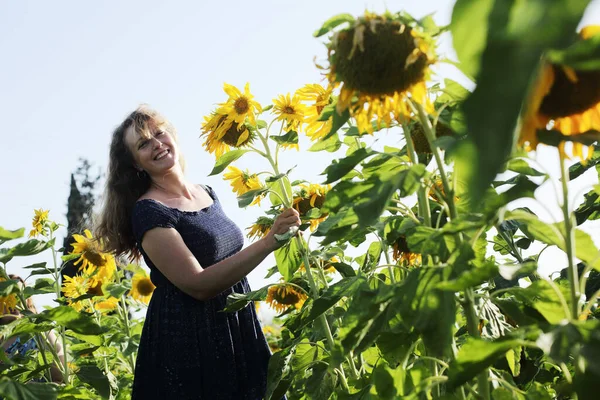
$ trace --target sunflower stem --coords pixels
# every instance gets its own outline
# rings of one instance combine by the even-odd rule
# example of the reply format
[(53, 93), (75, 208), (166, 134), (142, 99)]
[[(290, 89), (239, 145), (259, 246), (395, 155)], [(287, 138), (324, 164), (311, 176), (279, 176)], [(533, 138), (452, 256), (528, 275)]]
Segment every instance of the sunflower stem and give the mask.
[[(65, 328), (61, 326), (60, 331), (59, 330), (62, 343), (63, 351), (63, 378), (64, 382), (68, 383), (69, 377), (69, 371), (67, 357), (67, 348)], [(58, 267), (56, 251), (54, 244), (51, 247), (54, 270), (55, 286), (56, 290), (57, 300), (61, 297), (60, 284), (60, 271)], [(53, 241), (53, 232), (50, 228), (50, 240)], [(62, 360), (58, 359), (56, 361), (59, 365)]]
[[(119, 300), (120, 305), (117, 306), (117, 309), (123, 321), (123, 325), (124, 325), (127, 337), (131, 340), (130, 320), (129, 322), (128, 310), (124, 294), (122, 294)], [(128, 363), (129, 363), (131, 368), (132, 374), (135, 372), (135, 358), (132, 352), (127, 359)], [(115, 274), (120, 285), (122, 281), (121, 276), (117, 270)]]
[[(418, 196), (418, 202), (419, 214), (423, 219), (426, 226), (431, 227), (431, 214), (428, 200), (425, 192), (425, 188), (420, 184), (417, 194)], [(403, 130), (405, 137), (408, 153), (411, 160), (414, 165), (419, 163), (417, 154), (413, 144), (409, 126), (408, 123), (402, 123)]]
[(580, 297), (579, 288), (579, 276), (577, 266), (574, 262), (574, 245), (575, 241), (572, 217), (569, 211), (568, 190), (568, 184), (569, 178), (564, 156), (560, 153), (559, 157), (560, 161), (561, 177), (563, 201), (562, 200), (561, 208), (563, 212), (565, 229), (563, 236), (565, 241), (568, 264), (567, 274), (570, 286), (571, 308), (571, 320), (577, 320), (579, 315), (579, 301)]

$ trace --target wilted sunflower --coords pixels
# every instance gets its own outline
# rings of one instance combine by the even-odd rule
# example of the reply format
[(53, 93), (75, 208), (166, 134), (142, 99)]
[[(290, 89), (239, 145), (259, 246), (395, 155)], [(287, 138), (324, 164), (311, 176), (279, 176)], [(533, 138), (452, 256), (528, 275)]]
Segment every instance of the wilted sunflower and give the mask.
[(64, 294), (68, 301), (68, 304), (72, 307), (77, 311), (81, 311), (84, 307), (89, 308), (89, 306), (83, 304), (84, 301), (78, 301), (74, 302), (73, 300), (87, 294), (89, 290), (92, 286), (91, 280), (84, 276), (80, 275), (76, 275), (72, 277), (68, 276), (64, 276), (64, 280), (62, 286), (62, 290)]
[[(17, 301), (17, 295), (15, 294), (11, 294), (7, 296), (0, 296), (0, 315), (9, 314), (13, 313), (16, 309)], [(0, 277), (0, 282), (2, 282), (6, 281), (6, 279), (2, 277)]]
[[(224, 179), (231, 181), (230, 184), (234, 191), (238, 196), (242, 195), (252, 190), (260, 189), (263, 187), (257, 175), (255, 174), (251, 174), (247, 171), (243, 171), (233, 166), (228, 166), (228, 172), (223, 175)], [(251, 205), (260, 204), (261, 196), (257, 196), (251, 204)]]
[(114, 297), (110, 297), (106, 299), (99, 301), (94, 304), (94, 308), (98, 311), (103, 312), (108, 312), (116, 309), (118, 305), (118, 299)]
[(29, 237), (34, 237), (42, 233), (44, 226), (48, 219), (49, 210), (45, 210), (41, 209), (34, 210), (34, 216), (32, 222), (33, 229), (29, 232)]
[[(590, 130), (600, 130), (600, 70), (577, 70), (567, 66), (544, 62), (541, 68), (534, 86), (531, 92), (522, 121), (519, 143), (529, 150), (535, 150), (538, 144), (537, 131), (546, 129), (549, 123), (553, 121), (552, 129), (560, 132), (566, 136), (575, 136), (585, 133)], [(583, 40), (588, 39), (600, 33), (600, 26), (587, 26), (581, 30), (580, 36)], [(583, 147), (581, 143), (573, 142), (573, 156), (583, 159)], [(559, 151), (565, 156), (564, 143), (560, 144)], [(588, 151), (590, 156), (593, 151)]]
[(393, 243), (393, 258), (395, 261), (406, 262), (406, 264), (410, 266), (414, 266), (422, 263), (422, 259), (421, 254), (414, 253), (409, 250), (407, 243), (406, 238), (403, 234)]
[(133, 275), (132, 282), (132, 288), (130, 294), (133, 298), (145, 304), (148, 304), (155, 288), (155, 286), (145, 272), (140, 271)]
[(250, 93), (249, 87), (249, 83), (246, 83), (243, 94), (239, 89), (232, 85), (224, 83), (224, 90), (229, 96), (227, 103), (222, 103), (217, 111), (218, 114), (227, 116), (227, 118), (237, 124), (237, 128), (241, 130), (246, 118), (254, 127), (256, 124), (255, 112), (262, 112), (262, 108), (259, 103), (252, 99), (255, 97)]
[(304, 119), (306, 111), (306, 107), (300, 102), (300, 98), (296, 93), (292, 98), (289, 93), (286, 95), (279, 95), (277, 99), (273, 99), (273, 113), (277, 115), (276, 121), (286, 121), (285, 132), (293, 130), (297, 132), (300, 132)]
[(308, 84), (297, 91), (297, 95), (301, 100), (309, 102), (305, 110), (305, 121), (306, 125), (305, 132), (311, 141), (315, 141), (325, 136), (330, 132), (332, 125), (332, 119), (330, 118), (325, 121), (319, 121), (319, 118), (324, 108), (332, 102), (331, 96), (332, 92), (330, 88), (326, 89), (318, 84)]
[(291, 306), (293, 306), (297, 309), (301, 308), (307, 298), (307, 295), (294, 286), (287, 284), (277, 284), (269, 287), (266, 302), (276, 311), (280, 313), (286, 310)]
[[(326, 193), (331, 189), (331, 185), (323, 186), (317, 184), (301, 185), (301, 189), (293, 199), (293, 208), (297, 210), (302, 218), (304, 216), (313, 208), (321, 208), (325, 201)], [(317, 228), (318, 224), (326, 219), (327, 215), (325, 214), (318, 218), (310, 219), (311, 231), (313, 231)]]
[(357, 18), (351, 26), (334, 34), (328, 47), (330, 68), (328, 79), (332, 88), (342, 84), (336, 108), (340, 114), (347, 109), (356, 120), (360, 132), (373, 133), (371, 121), (376, 117), (378, 126), (383, 122), (389, 125), (393, 119), (400, 120), (409, 115), (406, 101), (409, 95), (417, 103), (426, 105), (429, 111), (431, 107), (426, 95), (427, 91), (425, 81), (430, 77), (429, 66), (435, 62), (432, 41), (421, 28), (413, 23), (409, 24), (400, 17), (389, 14), (379, 15), (367, 12), (363, 17)]
[(247, 236), (250, 239), (255, 238), (259, 239), (263, 237), (268, 233), (272, 226), (275, 221), (271, 218), (260, 216), (257, 220), (249, 229)]

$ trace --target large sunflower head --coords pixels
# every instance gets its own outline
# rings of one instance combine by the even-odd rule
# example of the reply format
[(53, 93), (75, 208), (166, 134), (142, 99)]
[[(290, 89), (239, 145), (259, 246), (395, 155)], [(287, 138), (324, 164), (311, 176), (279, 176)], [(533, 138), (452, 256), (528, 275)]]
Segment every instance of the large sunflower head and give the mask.
[[(293, 206), (299, 213), (301, 217), (305, 217), (312, 208), (322, 208), (326, 197), (326, 193), (331, 189), (331, 185), (324, 186), (317, 184), (304, 185), (303, 183), (300, 190), (293, 199)], [(327, 214), (321, 214), (321, 216), (317, 218), (310, 218), (310, 227), (311, 231), (315, 231), (319, 224), (327, 218)]]
[(224, 83), (224, 90), (229, 96), (227, 102), (221, 104), (221, 107), (218, 112), (222, 115), (227, 115), (229, 119), (236, 123), (239, 130), (247, 119), (253, 126), (256, 125), (256, 112), (262, 112), (262, 108), (259, 103), (254, 100), (254, 96), (250, 92), (249, 83), (246, 83), (243, 94), (239, 89), (232, 85)]
[(201, 136), (205, 136), (205, 140), (203, 144), (205, 148), (209, 153), (214, 154), (218, 158), (225, 153), (229, 151), (231, 147), (238, 148), (247, 146), (251, 144), (255, 138), (255, 134), (243, 123), (236, 123), (233, 117), (221, 108), (209, 116), (204, 117), (205, 121), (202, 127), (202, 132)]
[(332, 87), (342, 84), (337, 106), (338, 113), (348, 109), (351, 115), (356, 118), (358, 127), (361, 132), (372, 133), (371, 119), (376, 118), (379, 125), (383, 122), (389, 124), (392, 119), (408, 115), (405, 100), (408, 94), (419, 103), (427, 103), (425, 83), (429, 76), (429, 65), (435, 62), (432, 41), (413, 21), (404, 20), (403, 17), (389, 14), (379, 15), (367, 12), (363, 17), (357, 18), (351, 26), (334, 34), (328, 47), (330, 68), (328, 79)]
[(148, 276), (145, 272), (140, 270), (133, 276), (132, 281), (132, 288), (130, 294), (133, 298), (145, 304), (148, 304), (154, 291), (156, 287)]
[(332, 120), (328, 119), (324, 121), (319, 121), (320, 116), (324, 108), (333, 101), (331, 88), (325, 88), (318, 84), (308, 84), (297, 91), (298, 98), (307, 103), (305, 110), (305, 121), (306, 125), (305, 132), (311, 141), (315, 141), (327, 135), (331, 129), (332, 125)]
[(393, 244), (393, 260), (405, 263), (409, 266), (414, 266), (421, 263), (422, 259), (421, 254), (413, 253), (409, 248), (405, 236), (401, 235)]
[[(564, 65), (554, 64), (545, 61), (540, 68), (538, 75), (530, 93), (522, 122), (519, 143), (527, 149), (534, 150), (538, 145), (537, 131), (546, 129), (549, 123), (553, 122), (552, 129), (558, 131), (566, 136), (573, 136), (585, 133), (590, 130), (600, 130), (600, 70), (578, 70)], [(587, 26), (579, 33), (582, 40), (600, 34), (600, 26)], [(583, 144), (573, 142), (573, 153), (575, 157), (583, 158)], [(562, 143), (560, 149), (564, 155), (564, 148)]]
[(275, 99), (273, 101), (274, 106), (272, 111), (276, 116), (276, 121), (285, 121), (285, 132), (292, 130), (298, 132), (300, 131), (305, 118), (306, 108), (300, 101), (300, 97), (296, 94), (291, 97), (289, 93), (286, 95), (280, 95)]
[(116, 270), (116, 263), (115, 259), (112, 255), (108, 254), (104, 254), (106, 262), (101, 266), (97, 266), (89, 262), (85, 267), (83, 266), (79, 269), (84, 276), (88, 277), (91, 281), (93, 286), (93, 290), (101, 289), (101, 287), (104, 283), (113, 282)]
[(62, 287), (63, 294), (67, 298), (68, 304), (76, 310), (81, 311), (84, 307), (89, 309), (89, 305), (82, 300), (78, 301), (73, 301), (82, 296), (86, 295), (93, 285), (92, 281), (88, 277), (81, 275), (76, 275), (72, 277), (68, 276), (64, 276)]
[(34, 210), (34, 216), (32, 220), (32, 225), (33, 229), (29, 232), (29, 237), (34, 237), (42, 233), (45, 225), (48, 219), (49, 210), (45, 210), (41, 209)]
[[(224, 179), (232, 181), (230, 183), (235, 193), (239, 196), (244, 194), (250, 191), (262, 188), (262, 184), (260, 180), (256, 174), (251, 174), (247, 171), (243, 171), (238, 168), (234, 166), (228, 166), (228, 171), (223, 175)], [(260, 204), (260, 196), (257, 196), (252, 204)]]
[(114, 258), (109, 254), (103, 252), (101, 244), (98, 240), (94, 239), (90, 231), (86, 228), (84, 235), (74, 234), (75, 243), (72, 243), (73, 251), (72, 249), (71, 254), (77, 254), (81, 256), (75, 261), (74, 265), (81, 263), (80, 270), (85, 268), (89, 265), (96, 267), (104, 267), (107, 263), (114, 262)]
[(270, 230), (274, 222), (272, 218), (262, 216), (257, 219), (257, 221), (249, 228), (249, 232), (247, 233), (247, 237), (251, 239), (255, 238), (259, 239), (265, 236)]
[(293, 306), (297, 309), (301, 308), (307, 298), (306, 294), (295, 286), (287, 284), (279, 284), (269, 287), (266, 301), (273, 309), (280, 313), (286, 310), (291, 306)]

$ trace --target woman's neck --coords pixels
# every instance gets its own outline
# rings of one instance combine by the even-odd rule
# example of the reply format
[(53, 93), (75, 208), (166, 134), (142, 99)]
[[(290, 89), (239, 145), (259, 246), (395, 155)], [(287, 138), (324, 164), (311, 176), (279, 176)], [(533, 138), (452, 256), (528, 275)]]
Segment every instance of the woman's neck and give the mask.
[(193, 199), (193, 193), (188, 183), (182, 174), (173, 173), (169, 173), (158, 179), (152, 178), (151, 187), (157, 191), (168, 196), (169, 198), (174, 197), (184, 197), (188, 199)]

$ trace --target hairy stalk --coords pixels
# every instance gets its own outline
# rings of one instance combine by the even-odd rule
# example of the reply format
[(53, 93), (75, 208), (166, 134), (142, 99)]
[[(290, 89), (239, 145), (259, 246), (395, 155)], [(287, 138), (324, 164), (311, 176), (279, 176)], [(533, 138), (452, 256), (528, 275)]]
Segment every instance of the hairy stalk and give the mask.
[[(418, 197), (418, 201), (419, 213), (423, 219), (426, 226), (431, 227), (431, 213), (428, 200), (426, 195), (424, 186), (420, 185), (417, 193)], [(412, 139), (409, 128), (407, 123), (403, 123), (403, 131), (405, 136), (408, 152), (411, 160), (413, 164), (418, 164), (418, 157), (413, 144)]]
[[(62, 343), (63, 351), (63, 376), (64, 382), (68, 383), (69, 379), (69, 371), (67, 359), (67, 348), (65, 328), (61, 326), (60, 331), (60, 335)], [(54, 271), (55, 284), (57, 300), (61, 297), (60, 282), (60, 271), (58, 267), (56, 252), (54, 244), (51, 246)], [(50, 240), (53, 240), (53, 232), (50, 228)], [(56, 363), (61, 365), (61, 360), (57, 358)]]

